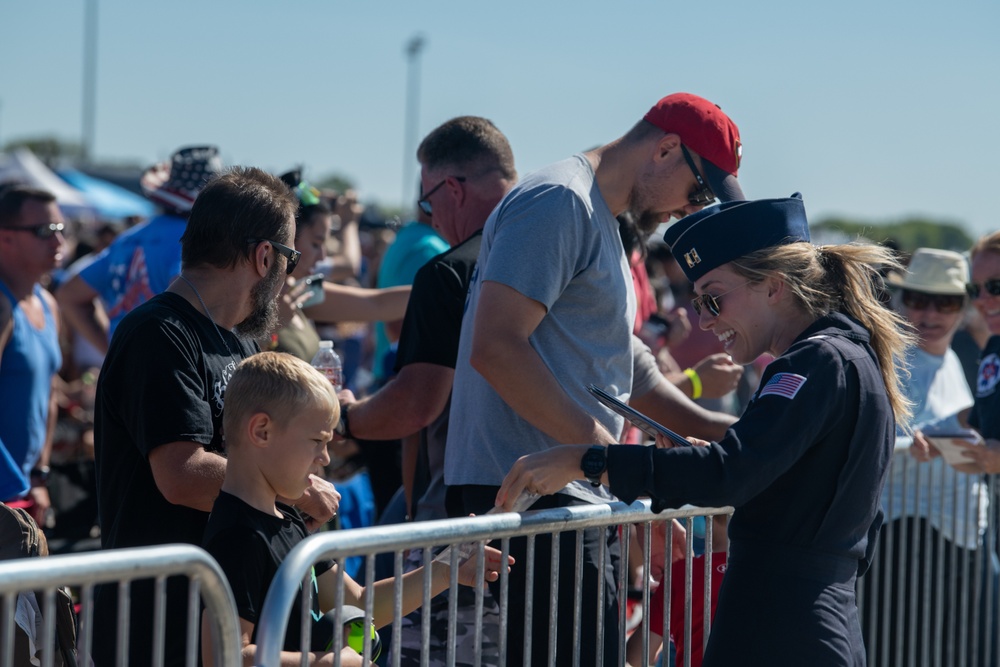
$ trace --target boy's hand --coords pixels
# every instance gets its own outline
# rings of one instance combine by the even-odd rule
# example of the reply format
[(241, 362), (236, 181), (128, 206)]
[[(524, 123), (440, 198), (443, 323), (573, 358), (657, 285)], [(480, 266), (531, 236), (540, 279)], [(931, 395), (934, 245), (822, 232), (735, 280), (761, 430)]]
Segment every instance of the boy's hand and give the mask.
[[(345, 646), (340, 653), (340, 664), (344, 667), (369, 667), (375, 664), (370, 662), (366, 663), (361, 655), (349, 647)], [(332, 667), (335, 663), (334, 658), (334, 654), (332, 652), (323, 654), (318, 660), (311, 663), (320, 667)]]
[(332, 519), (338, 511), (341, 495), (335, 488), (333, 484), (315, 475), (310, 474), (311, 485), (305, 491), (302, 497), (294, 501), (295, 506), (303, 513), (307, 529), (312, 532)]
[[(485, 563), (484, 576), (484, 582), (493, 582), (499, 579), (502, 552), (492, 547), (486, 546), (484, 550)], [(478, 560), (478, 551), (458, 568), (458, 583), (474, 588), (483, 582), (476, 581), (476, 568)], [(507, 571), (514, 564), (515, 560), (512, 556), (508, 556)]]

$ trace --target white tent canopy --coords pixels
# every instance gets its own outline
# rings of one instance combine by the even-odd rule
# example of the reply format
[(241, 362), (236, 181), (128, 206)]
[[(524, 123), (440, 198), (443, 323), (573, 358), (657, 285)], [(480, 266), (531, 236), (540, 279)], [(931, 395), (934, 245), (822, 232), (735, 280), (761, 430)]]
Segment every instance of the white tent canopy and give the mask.
[(27, 148), (20, 148), (11, 153), (0, 153), (0, 184), (11, 182), (23, 182), (33, 187), (47, 191), (54, 195), (60, 207), (67, 216), (86, 219), (95, 217), (95, 211), (83, 194), (69, 185), (53, 172)]

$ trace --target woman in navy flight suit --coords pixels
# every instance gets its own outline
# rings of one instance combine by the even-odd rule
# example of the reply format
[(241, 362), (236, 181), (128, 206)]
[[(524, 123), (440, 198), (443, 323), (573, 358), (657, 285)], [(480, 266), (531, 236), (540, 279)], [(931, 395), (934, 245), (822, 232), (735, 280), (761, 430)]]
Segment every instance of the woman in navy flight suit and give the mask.
[(518, 460), (498, 493), (497, 504), (508, 508), (521, 492), (551, 493), (575, 478), (605, 483), (625, 503), (648, 494), (655, 510), (687, 504), (736, 507), (729, 529), (729, 561), (704, 661), (705, 667), (738, 664), (801, 665), (865, 665), (855, 594), (855, 581), (867, 568), (881, 521), (880, 497), (895, 439), (895, 418), (906, 420), (909, 407), (901, 391), (897, 367), (912, 339), (899, 316), (880, 304), (877, 267), (899, 267), (887, 250), (871, 245), (812, 246), (801, 197), (725, 203), (686, 217), (666, 230), (665, 240), (699, 295), (694, 301), (702, 328), (716, 333), (735, 362), (747, 364), (766, 352), (775, 356), (744, 414), (719, 442), (674, 448), (564, 446)]

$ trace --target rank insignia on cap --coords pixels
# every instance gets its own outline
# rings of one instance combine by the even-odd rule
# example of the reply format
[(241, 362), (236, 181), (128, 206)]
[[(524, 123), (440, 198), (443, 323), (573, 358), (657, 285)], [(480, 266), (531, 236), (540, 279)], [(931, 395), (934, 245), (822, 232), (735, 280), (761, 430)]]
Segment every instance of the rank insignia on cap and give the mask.
[(664, 230), (663, 242), (670, 247), (672, 254), (690, 282), (696, 283), (705, 275), (716, 268), (755, 252), (791, 243), (808, 242), (810, 238), (804, 205), (800, 195), (797, 193), (790, 198), (747, 201), (731, 201), (708, 207), (684, 217)]

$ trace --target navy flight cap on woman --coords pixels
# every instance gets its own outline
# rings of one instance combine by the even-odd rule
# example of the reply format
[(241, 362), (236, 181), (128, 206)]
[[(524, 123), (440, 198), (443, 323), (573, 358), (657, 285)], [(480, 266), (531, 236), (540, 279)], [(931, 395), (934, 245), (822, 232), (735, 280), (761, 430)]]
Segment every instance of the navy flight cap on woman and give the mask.
[[(796, 193), (787, 198), (726, 202), (719, 205), (708, 207), (686, 217), (667, 228), (664, 238), (688, 279), (693, 283), (713, 269), (760, 249), (811, 240), (804, 205), (800, 194)], [(726, 239), (725, 243), (720, 243), (718, 239)]]

